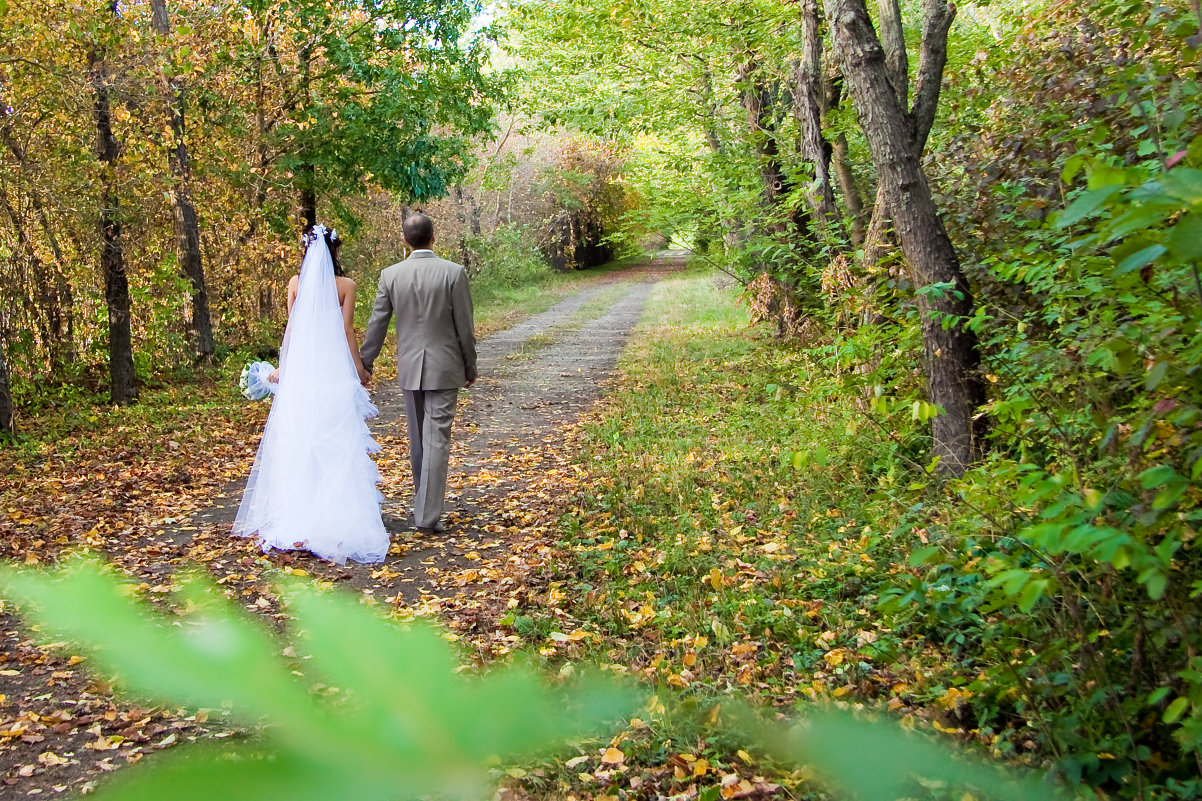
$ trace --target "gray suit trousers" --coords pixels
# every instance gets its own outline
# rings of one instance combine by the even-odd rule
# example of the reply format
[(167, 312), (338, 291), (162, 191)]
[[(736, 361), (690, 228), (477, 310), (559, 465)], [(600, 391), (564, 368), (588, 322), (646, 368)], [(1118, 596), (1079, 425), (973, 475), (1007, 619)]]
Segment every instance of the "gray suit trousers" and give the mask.
[(414, 522), (418, 528), (434, 528), (443, 513), (448, 472), (451, 428), (457, 405), (458, 388), (435, 390), (403, 390), (410, 447), (410, 459), (415, 492), (414, 507)]

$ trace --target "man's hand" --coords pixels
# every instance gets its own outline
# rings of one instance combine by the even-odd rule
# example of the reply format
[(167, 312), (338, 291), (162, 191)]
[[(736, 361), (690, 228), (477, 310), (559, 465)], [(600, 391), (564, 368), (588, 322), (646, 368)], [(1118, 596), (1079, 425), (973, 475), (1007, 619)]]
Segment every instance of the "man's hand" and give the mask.
[(372, 372), (366, 368), (360, 367), (357, 371), (359, 380), (364, 387), (369, 386), (372, 376)]
[(464, 388), (467, 389), (471, 387), (475, 381), (477, 379), (470, 379), (465, 382)]

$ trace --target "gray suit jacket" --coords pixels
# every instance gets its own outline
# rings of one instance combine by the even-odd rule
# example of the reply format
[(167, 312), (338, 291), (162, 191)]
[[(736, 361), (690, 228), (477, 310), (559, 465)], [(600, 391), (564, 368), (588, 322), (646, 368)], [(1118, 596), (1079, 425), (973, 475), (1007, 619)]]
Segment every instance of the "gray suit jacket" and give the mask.
[(466, 272), (461, 265), (440, 258), (428, 251), (417, 251), (404, 261), (385, 268), (380, 275), (378, 291), (360, 353), (364, 366), (370, 370), (382, 346), (392, 314), (396, 314), (398, 384), (404, 390), (430, 390), (460, 388), (477, 377), (473, 309)]

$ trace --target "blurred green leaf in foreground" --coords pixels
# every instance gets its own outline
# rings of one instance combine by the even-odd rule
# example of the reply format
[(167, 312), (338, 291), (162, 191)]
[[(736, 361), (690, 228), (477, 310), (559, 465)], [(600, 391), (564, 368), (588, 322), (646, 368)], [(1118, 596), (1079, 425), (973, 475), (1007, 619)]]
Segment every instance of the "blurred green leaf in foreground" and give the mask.
[[(304, 660), (285, 659), (283, 642), (232, 606), (202, 578), (189, 581), (183, 588), (184, 613), (168, 621), (151, 613), (133, 598), (130, 586), (94, 561), (80, 560), (53, 574), (0, 568), (0, 595), (21, 604), (24, 618), (56, 636), (91, 645), (96, 669), (118, 675), (128, 693), (174, 705), (231, 709), (237, 720), (263, 725), (261, 737), (218, 745), (190, 747), (132, 769), (100, 790), (100, 797), (125, 801), (256, 800), (400, 799), (435, 793), (460, 798), (485, 798), (489, 762), (528, 756), (630, 714), (635, 695), (603, 682), (580, 682), (570, 689), (546, 687), (532, 671), (517, 666), (495, 669), (482, 679), (457, 673), (451, 648), (430, 628), (416, 625), (406, 628), (387, 621), (352, 597), (296, 585), (283, 589), (283, 596), (298, 623)], [(340, 691), (319, 697), (305, 689), (319, 681)]]
[[(81, 559), (53, 573), (0, 566), (0, 596), (20, 603), (26, 623), (40, 625), (44, 633), (91, 646), (96, 669), (117, 675), (128, 693), (172, 705), (230, 709), (235, 718), (260, 728), (256, 737), (188, 747), (127, 770), (99, 792), (108, 801), (273, 801), (404, 799), (430, 795), (463, 799), (488, 798), (488, 765), (527, 758), (616, 724), (637, 708), (636, 692), (598, 679), (548, 686), (530, 669), (510, 665), (477, 677), (460, 673), (451, 648), (432, 628), (388, 622), (352, 597), (296, 584), (283, 588), (282, 596), (296, 622), (300, 643), (292, 648), (233, 606), (202, 577), (183, 583), (179, 613), (169, 618), (152, 612), (134, 598), (131, 585), (95, 561)], [(1049, 801), (1056, 796), (1051, 786), (954, 752), (886, 721), (868, 722), (836, 710), (811, 708), (800, 725), (763, 721), (750, 707), (732, 719), (752, 744), (761, 743), (784, 764), (808, 764), (833, 785), (866, 801), (922, 796), (921, 787), (973, 787), (985, 797), (1021, 801)], [(328, 690), (320, 695), (309, 690), (316, 684)], [(301, 650), (303, 658), (284, 657)]]

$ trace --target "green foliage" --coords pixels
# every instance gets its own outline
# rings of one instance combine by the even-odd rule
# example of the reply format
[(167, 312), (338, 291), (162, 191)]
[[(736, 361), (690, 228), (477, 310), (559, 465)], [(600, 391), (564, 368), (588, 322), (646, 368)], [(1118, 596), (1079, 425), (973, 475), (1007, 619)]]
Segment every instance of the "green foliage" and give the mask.
[[(331, 192), (353, 192), (375, 185), (417, 201), (441, 197), (466, 170), (471, 158), (472, 139), (491, 130), (494, 104), (500, 100), (504, 76), (485, 74), (489, 31), (473, 32), (473, 18), (481, 11), (478, 0), (404, 3), (331, 2), (293, 2), (276, 8), (273, 4), (249, 3), (249, 11), (264, 22), (297, 30), (299, 49), (295, 91), (303, 100), (273, 132), (278, 141), (290, 143), (279, 165), (297, 173), (298, 183)], [(319, 175), (307, 178), (305, 169), (317, 167)], [(240, 57), (257, 57), (251, 50)]]
[[(805, 724), (787, 731), (776, 746), (777, 751), (801, 756), (832, 779), (836, 786), (866, 801), (889, 801), (913, 796), (919, 787), (936, 792), (946, 787), (974, 787), (989, 798), (1030, 800), (1063, 797), (1050, 785), (1028, 777), (1021, 777), (963, 755), (953, 756), (943, 745), (928, 741), (878, 720), (863, 720), (829, 709), (811, 712)], [(868, 755), (879, 755), (885, 758), (871, 759)]]
[[(1194, 797), (1202, 740), (1202, 676), (1199, 672), (1199, 559), (1195, 543), (1202, 498), (1202, 385), (1196, 380), (1202, 369), (1202, 301), (1194, 220), (1202, 209), (1202, 138), (1197, 138), (1183, 163), (1168, 171), (1158, 162), (1123, 168), (1107, 158), (1074, 158), (1066, 169), (1066, 180), (1085, 167), (1088, 183), (1056, 220), (1056, 229), (1030, 229), (1031, 243), (1018, 253), (989, 262), (994, 275), (1024, 289), (1030, 310), (1020, 317), (999, 306), (983, 306), (973, 323), (989, 353), (986, 369), (998, 389), (989, 406), (994, 449), (982, 465), (966, 476), (949, 508), (956, 519), (936, 546), (915, 554), (916, 578), (888, 593), (887, 609), (897, 611), (919, 598), (923, 630), (967, 635), (965, 655), (981, 666), (974, 708), (1004, 754), (1024, 736), (1018, 721), (1035, 728), (1067, 777), (1106, 788), (1138, 783), (1156, 797)], [(1097, 219), (1090, 232), (1072, 236), (1083, 221)]]
[(400, 628), (349, 597), (295, 585), (284, 591), (289, 610), (296, 616), (303, 658), (290, 657), (277, 638), (233, 608), (209, 582), (195, 578), (180, 591), (183, 605), (170, 622), (150, 613), (131, 597), (131, 587), (92, 561), (79, 561), (53, 576), (5, 568), (0, 574), (4, 597), (20, 603), (26, 616), (57, 636), (93, 645), (95, 665), (120, 677), (127, 691), (142, 697), (209, 708), (226, 708), (247, 724), (267, 724), (255, 741), (201, 748), (166, 757), (152, 770), (133, 770), (102, 790), (99, 797), (128, 800), (165, 798), (299, 799), (416, 797), (432, 793), (459, 798), (477, 798), (485, 787), (489, 760), (527, 756), (565, 738), (588, 732), (630, 709), (631, 694), (608, 684), (582, 682), (569, 692), (545, 687), (530, 671), (517, 667), (493, 670), (484, 679), (457, 674), (455, 657), (436, 632), (422, 627)]
[[(877, 658), (901, 671), (898, 641), (939, 649), (940, 666), (921, 666), (913, 698), (930, 706), (957, 689), (955, 728), (979, 738), (999, 757), (1054, 764), (1063, 776), (1117, 797), (1200, 797), (1202, 607), (1196, 539), (1202, 498), (1202, 279), (1202, 175), (1196, 8), (1179, 1), (1151, 6), (1114, 2), (960, 5), (949, 48), (948, 72), (925, 167), (980, 307), (970, 324), (980, 341), (990, 400), (981, 413), (984, 459), (963, 480), (944, 485), (933, 480), (924, 422), (939, 414), (919, 384), (923, 361), (912, 288), (889, 259), (863, 276), (820, 237), (788, 228), (809, 172), (786, 145), (797, 132), (785, 112), (773, 118), (783, 177), (780, 202), (766, 209), (758, 182), (766, 133), (748, 125), (747, 87), (789, 94), (799, 31), (780, 6), (564, 1), (517, 6), (548, 114), (631, 142), (630, 175), (647, 204), (640, 215), (652, 227), (707, 246), (742, 280), (766, 272), (772, 292), (756, 302), (778, 316), (789, 306), (812, 319), (805, 350), (739, 347), (720, 337), (681, 344), (670, 333), (646, 358), (666, 361), (596, 434), (596, 457), (615, 477), (578, 512), (591, 598), (620, 599), (622, 610), (595, 613), (609, 626), (655, 626), (682, 646), (702, 630), (727, 643), (760, 636), (796, 650), (757, 687), (775, 691), (777, 676), (828, 674), (808, 622), (795, 626), (789, 599), (820, 597), (840, 636), (857, 612), (831, 601), (840, 587), (882, 616), (879, 653), (856, 652), (868, 668), (843, 669), (861, 693)], [(747, 575), (738, 593), (718, 591), (734, 567), (714, 552), (777, 525), (813, 545), (795, 554), (798, 586), (759, 552), (736, 557), (782, 584), (769, 592)], [(852, 173), (869, 175), (855, 121), (844, 103), (823, 120), (827, 135), (846, 134)], [(858, 528), (856, 556), (891, 568), (887, 578), (846, 558), (833, 565), (823, 546), (845, 548)], [(666, 680), (683, 675), (670, 654), (652, 667)], [(915, 38), (920, 9), (906, 3), (907, 38)], [(716, 366), (748, 376), (744, 386), (725, 378)], [(616, 517), (598, 531), (595, 509)], [(820, 509), (839, 510), (839, 522), (821, 520)]]
[(509, 227), (500, 227), (490, 234), (469, 239), (465, 244), (471, 254), (472, 269), (471, 274), (473, 301), (478, 304), (488, 304), (496, 296), (530, 286), (536, 286), (548, 280), (552, 273), (537, 245), (535, 233), (528, 229)]

